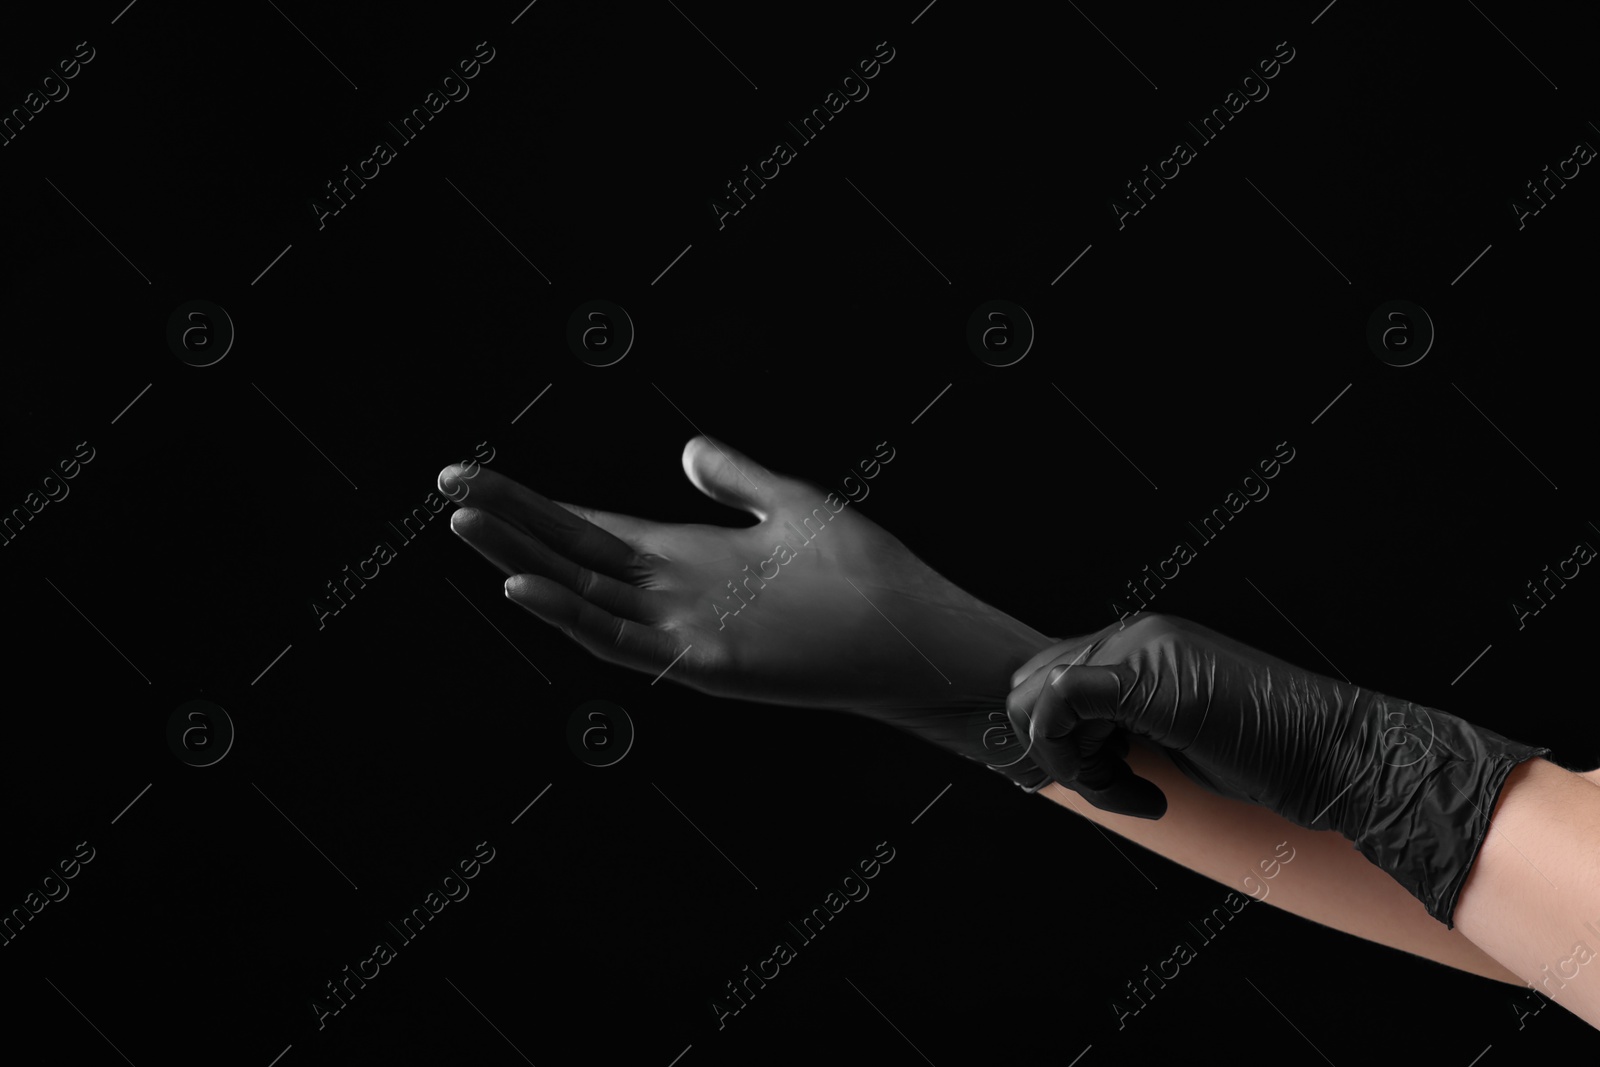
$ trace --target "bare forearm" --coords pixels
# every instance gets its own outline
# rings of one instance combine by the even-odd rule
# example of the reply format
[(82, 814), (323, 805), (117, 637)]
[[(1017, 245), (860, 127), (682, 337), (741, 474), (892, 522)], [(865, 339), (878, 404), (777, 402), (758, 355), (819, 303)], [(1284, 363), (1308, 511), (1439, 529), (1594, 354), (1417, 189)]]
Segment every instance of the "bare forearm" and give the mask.
[[(1320, 924), (1478, 975), (1520, 985), (1525, 984), (1494, 949), (1469, 936), (1458, 911), (1456, 930), (1449, 930), (1429, 916), (1423, 905), (1336, 832), (1303, 829), (1266, 809), (1211, 794), (1182, 775), (1161, 752), (1134, 743), (1128, 760), (1135, 773), (1157, 784), (1168, 797), (1168, 813), (1157, 821), (1111, 814), (1089, 805), (1073, 791), (1052, 783), (1040, 793), (1131, 841), (1238, 891)], [(1594, 793), (1589, 799), (1600, 813), (1600, 790), (1577, 776), (1570, 776), (1575, 784)], [(1594, 892), (1591, 917), (1600, 927), (1600, 891)], [(1280, 842), (1293, 850), (1293, 861), (1281, 863)], [(1589, 848), (1600, 856), (1599, 837)], [(1569, 946), (1552, 962), (1570, 954)], [(1600, 977), (1591, 983), (1600, 990)]]
[(1460, 896), (1454, 917), (1458, 930), (1488, 954), (1535, 986), (1535, 990), (1600, 1028), (1600, 964), (1593, 963), (1600, 952), (1600, 794), (1586, 778), (1538, 758), (1514, 768), (1499, 796), (1488, 832)]

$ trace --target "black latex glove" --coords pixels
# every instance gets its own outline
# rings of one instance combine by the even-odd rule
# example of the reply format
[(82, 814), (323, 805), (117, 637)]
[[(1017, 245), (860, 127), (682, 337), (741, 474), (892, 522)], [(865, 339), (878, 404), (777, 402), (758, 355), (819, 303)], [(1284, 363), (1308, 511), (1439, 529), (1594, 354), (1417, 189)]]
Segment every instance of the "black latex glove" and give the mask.
[[(708, 497), (754, 516), (754, 525), (661, 522), (559, 503), (476, 463), (450, 466), (440, 474), (439, 489), (459, 505), (450, 527), (506, 576), (505, 595), (602, 660), (644, 673), (657, 681), (745, 702), (853, 711), (892, 725), (995, 769), (1031, 792), (1049, 779), (1015, 744), (1005, 710), (1008, 672), (1049, 641), (1047, 636), (958, 588), (862, 512), (855, 499), (771, 470), (722, 442), (696, 436), (682, 451), (682, 468), (693, 486)], [(885, 442), (841, 487), (857, 486), (861, 497), (895, 455)]]
[(1129, 735), (1160, 746), (1185, 775), (1215, 794), (1259, 804), (1305, 828), (1338, 830), (1449, 927), (1459, 892), (1485, 835), (1498, 794), (1513, 766), (1551, 750), (1518, 743), (1443, 712), (1330, 679), (1283, 662), (1181, 618), (1148, 614), (1132, 624), (1052, 646), (1019, 671), (1008, 708), (1013, 727), (1038, 766), (1103, 810), (1150, 818), (1164, 815), (1167, 802), (1157, 786), (1132, 774), (1124, 760)]

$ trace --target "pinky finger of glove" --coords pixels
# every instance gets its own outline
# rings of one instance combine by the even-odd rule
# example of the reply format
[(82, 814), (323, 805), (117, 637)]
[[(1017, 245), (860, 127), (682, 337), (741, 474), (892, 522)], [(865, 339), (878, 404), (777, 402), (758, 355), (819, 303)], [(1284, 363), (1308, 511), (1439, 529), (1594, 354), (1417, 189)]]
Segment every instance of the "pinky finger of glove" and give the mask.
[(1161, 818), (1168, 808), (1165, 796), (1155, 784), (1135, 775), (1124, 759), (1127, 736), (1112, 727), (1121, 689), (1116, 671), (1102, 667), (1062, 668), (1055, 670), (1040, 691), (1033, 710), (1031, 755), (1037, 763), (1061, 784), (1073, 789), (1100, 810), (1151, 820)]

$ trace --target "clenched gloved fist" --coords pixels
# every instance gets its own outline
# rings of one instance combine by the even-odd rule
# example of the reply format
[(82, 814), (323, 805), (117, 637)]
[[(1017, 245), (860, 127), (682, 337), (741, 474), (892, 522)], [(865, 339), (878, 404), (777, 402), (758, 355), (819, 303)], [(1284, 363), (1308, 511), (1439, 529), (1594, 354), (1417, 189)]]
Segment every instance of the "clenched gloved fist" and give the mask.
[(1160, 746), (1185, 775), (1213, 793), (1262, 805), (1302, 827), (1338, 830), (1446, 924), (1488, 827), (1497, 796), (1513, 766), (1551, 750), (1518, 743), (1447, 713), (1313, 674), (1180, 618), (1148, 614), (1133, 624), (1060, 643), (1041, 652), (1015, 673), (1007, 712), (1020, 741), (1038, 766), (1103, 810), (1155, 819), (1166, 812), (1166, 799), (1155, 785), (1133, 775), (1125, 761), (1128, 737), (1141, 738)]

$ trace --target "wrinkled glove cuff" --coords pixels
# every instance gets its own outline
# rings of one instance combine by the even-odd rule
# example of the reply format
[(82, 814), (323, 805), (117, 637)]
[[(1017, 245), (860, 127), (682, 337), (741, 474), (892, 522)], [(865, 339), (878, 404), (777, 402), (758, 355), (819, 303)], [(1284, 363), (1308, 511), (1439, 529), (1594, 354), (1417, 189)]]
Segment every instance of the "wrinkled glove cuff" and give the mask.
[(1367, 859), (1388, 873), (1424, 905), (1431, 916), (1453, 930), (1453, 916), (1459, 895), (1488, 833), (1496, 802), (1512, 769), (1529, 759), (1550, 756), (1551, 749), (1523, 744), (1441, 712), (1433, 712), (1437, 743), (1427, 758), (1404, 768), (1384, 765), (1361, 829), (1347, 834)]

